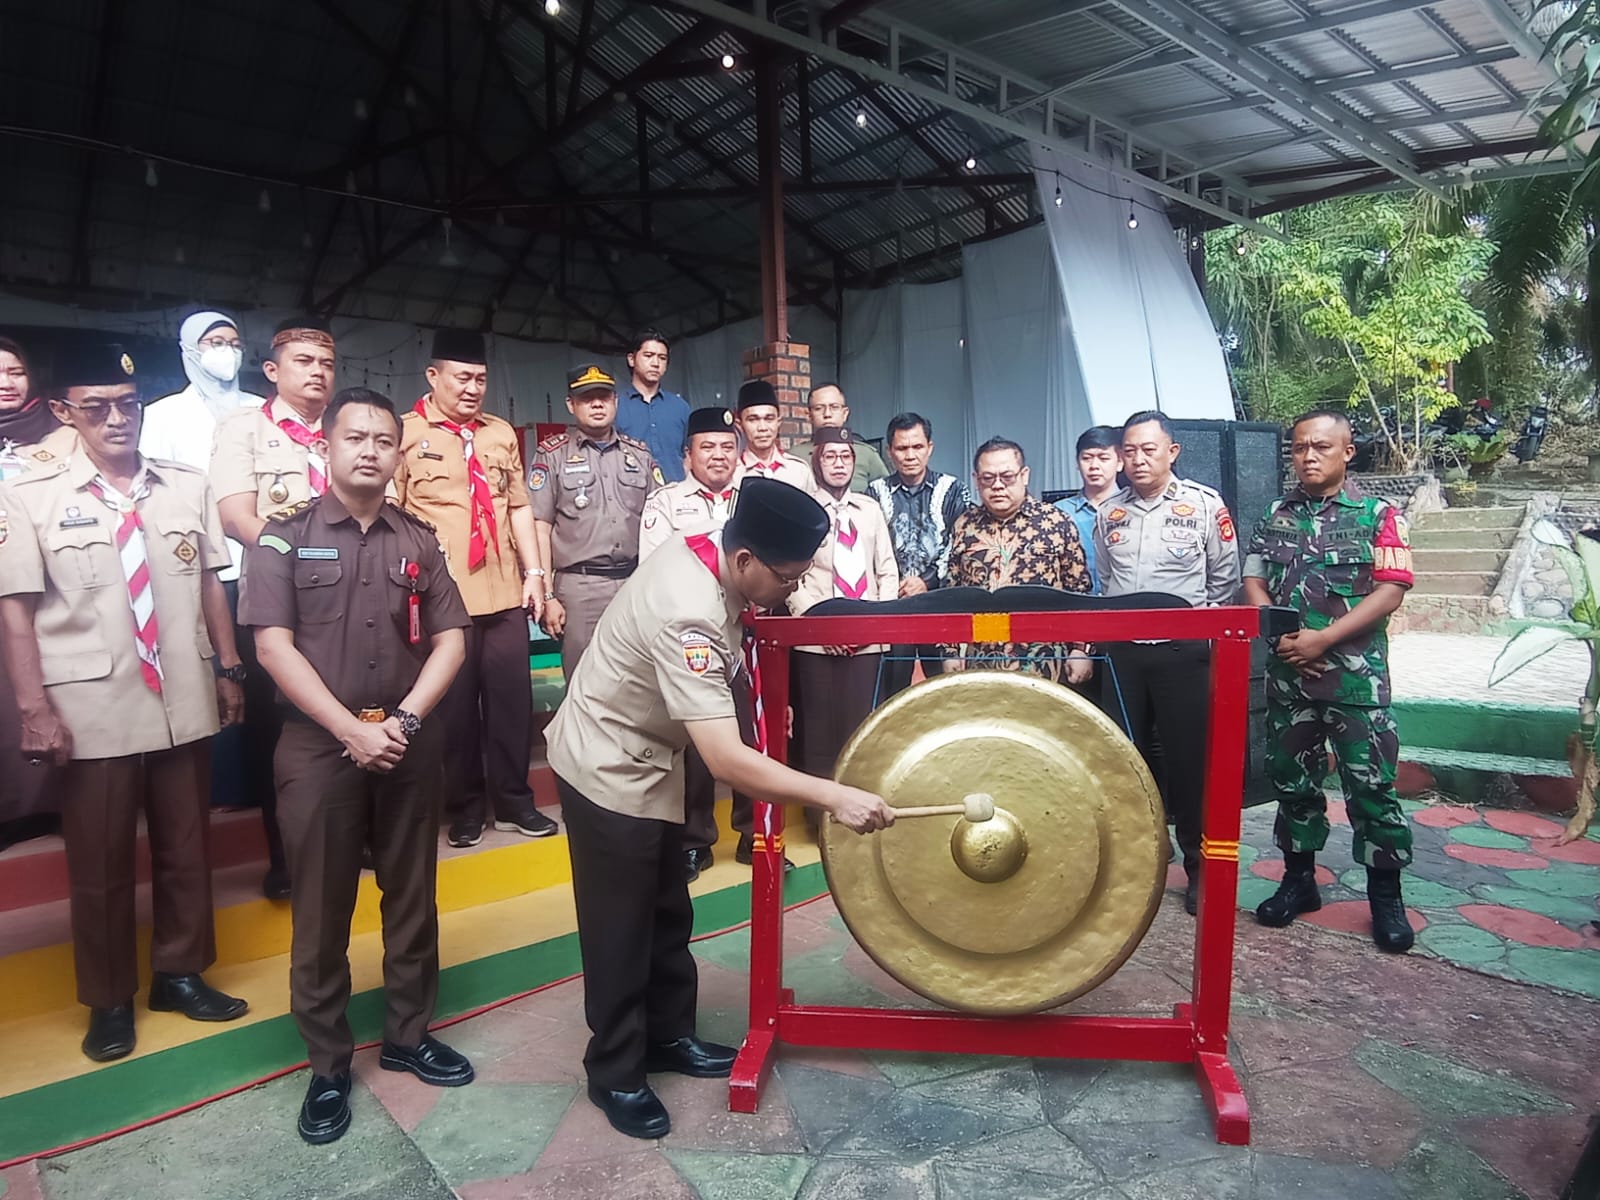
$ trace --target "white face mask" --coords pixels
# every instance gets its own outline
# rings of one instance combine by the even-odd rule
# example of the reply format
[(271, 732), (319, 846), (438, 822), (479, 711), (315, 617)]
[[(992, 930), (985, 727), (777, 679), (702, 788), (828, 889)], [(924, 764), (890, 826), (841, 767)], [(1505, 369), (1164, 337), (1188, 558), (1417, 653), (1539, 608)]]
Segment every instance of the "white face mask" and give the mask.
[(199, 365), (207, 374), (222, 382), (232, 381), (238, 375), (242, 362), (242, 351), (224, 346), (213, 346), (202, 349), (198, 359)]

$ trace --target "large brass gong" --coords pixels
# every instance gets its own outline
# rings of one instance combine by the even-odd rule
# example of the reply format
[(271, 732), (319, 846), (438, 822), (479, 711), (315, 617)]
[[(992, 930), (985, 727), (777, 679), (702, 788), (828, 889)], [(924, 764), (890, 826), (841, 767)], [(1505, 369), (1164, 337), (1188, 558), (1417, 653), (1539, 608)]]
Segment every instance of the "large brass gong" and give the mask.
[(834, 772), (839, 781), (879, 793), (895, 808), (962, 804), (966, 797), (985, 794), (993, 799), (994, 818), (976, 823), (959, 814), (907, 818), (876, 834), (859, 835), (832, 821), (822, 823), (821, 848), (830, 891), (851, 933), (875, 962), (907, 987), (947, 1007), (992, 1015), (1042, 1011), (1076, 998), (1108, 978), (1132, 953), (1155, 915), (1164, 881), (1167, 852), (1163, 813), (1156, 786), (1135, 747), (1105, 714), (1070, 690), (1032, 675), (1000, 671), (970, 671), (946, 675), (908, 689), (875, 711), (846, 744)]

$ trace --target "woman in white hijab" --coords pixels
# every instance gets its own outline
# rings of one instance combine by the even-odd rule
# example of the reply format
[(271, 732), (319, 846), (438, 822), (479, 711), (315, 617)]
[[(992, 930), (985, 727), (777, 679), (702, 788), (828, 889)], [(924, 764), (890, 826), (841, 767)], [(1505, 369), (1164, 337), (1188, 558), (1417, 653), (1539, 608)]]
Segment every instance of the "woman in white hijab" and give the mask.
[(181, 391), (153, 402), (145, 410), (139, 450), (147, 457), (173, 460), (203, 471), (208, 469), (216, 423), (241, 407), (262, 405), (263, 398), (241, 390), (238, 382), (244, 351), (235, 321), (223, 313), (204, 311), (189, 315), (180, 326), (179, 345), (189, 385)]

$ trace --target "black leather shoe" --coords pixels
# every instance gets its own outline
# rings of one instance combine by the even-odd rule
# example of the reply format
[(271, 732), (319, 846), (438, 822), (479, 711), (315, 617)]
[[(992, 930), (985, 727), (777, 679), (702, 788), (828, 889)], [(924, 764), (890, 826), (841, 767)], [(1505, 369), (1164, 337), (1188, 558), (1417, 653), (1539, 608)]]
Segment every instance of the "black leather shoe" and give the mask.
[(329, 1143), (341, 1137), (352, 1123), (349, 1102), (351, 1079), (348, 1073), (334, 1077), (314, 1076), (311, 1081), (298, 1118), (298, 1131), (303, 1140), (314, 1145)]
[(83, 1053), (92, 1061), (107, 1062), (125, 1057), (133, 1051), (136, 1041), (132, 1002), (112, 1008), (96, 1008), (91, 1010), (89, 1028), (82, 1044)]
[(464, 848), (475, 846), (482, 842), (484, 831), (483, 822), (476, 818), (462, 818), (451, 823), (446, 840), (451, 847)]
[(444, 1087), (458, 1087), (471, 1083), (475, 1076), (474, 1069), (466, 1057), (433, 1037), (425, 1035), (417, 1047), (408, 1049), (384, 1041), (380, 1057), (380, 1068), (391, 1071), (408, 1071), (428, 1085)]
[(225, 1022), (234, 1020), (248, 1013), (249, 1005), (245, 1000), (227, 995), (207, 985), (199, 974), (175, 976), (157, 972), (153, 975), (149, 999), (149, 1008), (155, 1012), (178, 1011), (193, 1021)]
[(541, 838), (555, 835), (559, 830), (557, 822), (530, 806), (526, 811), (507, 818), (496, 817), (493, 823), (496, 830), (515, 833), (531, 838)]
[(1368, 868), (1368, 895), (1372, 924), (1372, 940), (1380, 950), (1391, 953), (1404, 953), (1413, 947), (1414, 933), (1409, 923), (1401, 894), (1399, 871)]
[(666, 1136), (670, 1130), (670, 1118), (664, 1106), (648, 1085), (636, 1091), (627, 1092), (604, 1089), (591, 1083), (588, 1087), (589, 1098), (606, 1116), (612, 1126), (627, 1136), (644, 1139), (656, 1139)]
[(1315, 877), (1314, 855), (1308, 852), (1301, 853), (1291, 852), (1286, 855), (1286, 870), (1276, 892), (1257, 907), (1256, 916), (1259, 923), (1269, 927), (1283, 927), (1288, 925), (1299, 915), (1320, 910), (1322, 903)]
[(695, 881), (704, 870), (709, 868), (714, 862), (712, 851), (708, 848), (698, 848), (685, 851), (685, 860), (686, 878), (689, 883)]
[(1196, 915), (1198, 910), (1198, 896), (1200, 881), (1200, 875), (1198, 870), (1189, 874), (1184, 893), (1184, 908), (1187, 913), (1192, 916)]
[(651, 1046), (647, 1052), (646, 1069), (648, 1073), (673, 1072), (700, 1078), (723, 1078), (730, 1074), (738, 1050), (734, 1047), (708, 1042), (690, 1036)]
[[(735, 851), (735, 861), (740, 864), (748, 866), (753, 865), (754, 845), (753, 834), (741, 833)], [(783, 869), (786, 874), (795, 869), (795, 865), (785, 853), (783, 860)]]
[(279, 901), (289, 900), (291, 893), (289, 876), (286, 867), (274, 865), (269, 867), (263, 878), (262, 885), (263, 895), (270, 900)]

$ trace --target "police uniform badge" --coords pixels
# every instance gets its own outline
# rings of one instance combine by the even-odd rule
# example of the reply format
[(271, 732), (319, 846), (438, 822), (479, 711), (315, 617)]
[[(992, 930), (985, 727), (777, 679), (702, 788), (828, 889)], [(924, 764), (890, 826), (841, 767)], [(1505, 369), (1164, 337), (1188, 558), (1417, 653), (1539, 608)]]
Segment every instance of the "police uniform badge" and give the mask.
[(652, 476), (653, 480), (657, 486), (665, 486), (665, 478), (658, 464), (652, 467)]
[(543, 464), (535, 464), (530, 470), (528, 485), (530, 491), (538, 491), (543, 489), (548, 481), (548, 468)]
[(287, 501), (290, 493), (280, 474), (275, 476), (267, 491), (267, 497), (273, 504), (281, 504)]
[(1236, 532), (1233, 520), (1230, 513), (1224, 508), (1219, 513), (1217, 520), (1219, 535), (1224, 542), (1231, 542), (1235, 540)]
[(1194, 504), (1184, 503), (1175, 503), (1172, 508), (1173, 514), (1182, 517), (1193, 516), (1196, 510)]
[(704, 675), (709, 669), (711, 661), (711, 643), (708, 637), (702, 633), (690, 632), (679, 635), (687, 670), (696, 675)]
[(1106, 514), (1106, 520), (1113, 522), (1125, 520), (1128, 514), (1126, 509), (1119, 507), (1113, 509)]

